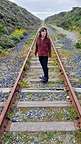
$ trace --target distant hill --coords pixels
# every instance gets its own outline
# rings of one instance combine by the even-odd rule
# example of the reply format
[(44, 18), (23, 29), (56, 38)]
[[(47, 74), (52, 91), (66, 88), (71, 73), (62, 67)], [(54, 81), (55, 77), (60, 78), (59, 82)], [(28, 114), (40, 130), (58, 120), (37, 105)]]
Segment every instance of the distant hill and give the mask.
[(62, 12), (58, 14), (56, 14), (47, 18), (45, 21), (46, 23), (56, 25), (62, 27), (64, 27), (62, 28), (69, 30), (67, 29), (73, 30), (77, 30), (81, 31), (81, 7), (72, 7), (74, 8), (70, 11), (66, 12)]
[(1, 32), (1, 28), (4, 27), (4, 31), (2, 28), (3, 33), (9, 34), (10, 33), (16, 28), (32, 28), (37, 27), (40, 23), (41, 22), (40, 19), (33, 15), (29, 12), (23, 8), (19, 6), (14, 3), (11, 2), (7, 0), (0, 0), (0, 30)]

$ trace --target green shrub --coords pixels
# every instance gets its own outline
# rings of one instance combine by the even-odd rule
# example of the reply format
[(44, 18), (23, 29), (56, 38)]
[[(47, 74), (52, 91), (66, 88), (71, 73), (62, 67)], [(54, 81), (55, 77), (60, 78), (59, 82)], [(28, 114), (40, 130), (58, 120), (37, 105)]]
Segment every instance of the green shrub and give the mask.
[(0, 49), (0, 57), (3, 57), (9, 55), (9, 51), (6, 49)]
[(16, 40), (20, 40), (22, 37), (23, 39), (23, 37), (26, 32), (26, 30), (22, 29), (17, 29), (13, 32), (12, 33), (11, 35), (12, 39)]
[(14, 41), (14, 44), (17, 44), (20, 40), (21, 39), (15, 36), (11, 35), (10, 38), (11, 39)]
[(5, 31), (4, 25), (0, 23), (0, 35), (2, 35)]
[(4, 47), (0, 46), (0, 50), (4, 49), (2, 48)]
[(6, 35), (2, 36), (0, 40), (2, 42), (0, 43), (1, 47), (6, 48), (10, 48), (15, 46), (14, 43), (14, 42), (9, 36)]
[(80, 49), (81, 47), (81, 42), (77, 42), (75, 46), (76, 48)]
[(18, 27), (15, 31), (14, 30), (10, 36), (10, 39), (14, 40), (14, 42), (15, 44), (19, 42), (20, 40), (21, 39), (22, 39), (26, 32), (26, 30), (22, 29), (18, 29)]
[(54, 138), (54, 133), (52, 132), (47, 132), (47, 136), (49, 140), (50, 139)]
[(23, 88), (28, 88), (29, 86), (29, 85), (28, 81), (24, 80), (21, 80), (19, 83), (20, 87)]
[(22, 29), (17, 29), (13, 32), (8, 36), (8, 35), (1, 36), (0, 41), (0, 46), (4, 48), (11, 48), (15, 46), (20, 40), (22, 37), (23, 39), (23, 37), (26, 32), (26, 30)]

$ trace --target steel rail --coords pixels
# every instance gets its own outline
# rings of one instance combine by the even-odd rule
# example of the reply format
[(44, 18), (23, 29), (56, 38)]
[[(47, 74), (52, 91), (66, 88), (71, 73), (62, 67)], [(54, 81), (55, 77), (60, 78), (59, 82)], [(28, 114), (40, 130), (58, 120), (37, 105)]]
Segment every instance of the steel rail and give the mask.
[[(66, 84), (67, 89), (69, 94), (69, 98), (72, 103), (77, 111), (79, 117), (76, 118), (78, 122), (77, 125), (80, 129), (81, 127), (81, 106), (75, 92), (72, 86), (67, 74), (66, 73), (64, 66), (59, 54), (58, 50), (57, 50), (53, 41), (50, 35), (48, 36), (50, 37), (53, 49), (57, 57), (58, 62), (63, 76), (64, 78), (64, 80)], [(46, 27), (48, 28), (47, 25)]]
[(7, 113), (9, 110), (12, 103), (12, 101), (15, 96), (14, 97), (15, 92), (17, 92), (19, 88), (19, 80), (21, 79), (25, 66), (30, 55), (33, 47), (35, 43), (38, 33), (38, 31), (39, 31), (41, 27), (37, 30), (37, 32), (33, 41), (30, 47), (29, 46), (29, 50), (25, 59), (19, 73), (14, 85), (11, 90), (10, 94), (5, 104), (5, 106), (4, 106), (0, 115), (0, 133), (4, 132), (6, 128), (7, 122), (8, 121), (10, 120), (7, 118)]

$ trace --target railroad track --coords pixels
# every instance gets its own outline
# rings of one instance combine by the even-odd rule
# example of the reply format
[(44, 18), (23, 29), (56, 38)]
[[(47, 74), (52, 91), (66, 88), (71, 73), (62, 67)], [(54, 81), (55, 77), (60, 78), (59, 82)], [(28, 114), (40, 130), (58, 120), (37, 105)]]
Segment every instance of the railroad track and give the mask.
[[(33, 53), (34, 51), (35, 46), (35, 42), (37, 35), (37, 33), (34, 40), (35, 41), (33, 41), (26, 58), (24, 62), (14, 85), (12, 88), (3, 88), (1, 89), (2, 93), (9, 93), (8, 99), (5, 101), (0, 103), (1, 112), (0, 117), (0, 133), (1, 137), (5, 132), (38, 132), (53, 131), (51, 132), (58, 131), (76, 131), (76, 130), (81, 128), (81, 108), (80, 103), (77, 98), (76, 94), (71, 84), (67, 75), (64, 67), (58, 52), (51, 37), (50, 37), (52, 44), (52, 51), (53, 55), (51, 59), (49, 59), (49, 65), (48, 63), (49, 71), (49, 80), (48, 84), (42, 84), (39, 79), (39, 74), (41, 74), (42, 70), (37, 57), (35, 57)], [(73, 113), (75, 113), (73, 118), (70, 119), (68, 116), (72, 114), (68, 112), (72, 109)], [(13, 112), (13, 116), (11, 115)], [(62, 115), (59, 114), (62, 113)]]

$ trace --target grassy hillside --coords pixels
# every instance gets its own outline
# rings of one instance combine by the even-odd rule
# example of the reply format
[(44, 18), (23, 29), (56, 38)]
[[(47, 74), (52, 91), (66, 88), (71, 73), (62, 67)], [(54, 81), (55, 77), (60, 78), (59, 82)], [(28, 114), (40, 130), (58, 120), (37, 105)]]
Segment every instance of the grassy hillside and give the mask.
[(7, 0), (0, 0), (0, 49), (9, 48), (15, 46), (26, 33), (29, 29), (34, 30), (38, 28), (41, 22), (40, 19), (33, 15), (29, 12), (23, 8)]
[(67, 12), (62, 12), (58, 14), (56, 14), (47, 18), (46, 21), (46, 23), (54, 24), (58, 26), (63, 27), (65, 29), (70, 30), (68, 29), (72, 30), (76, 30), (81, 31), (81, 8), (79, 7), (74, 7), (71, 11)]
[(7, 0), (0, 0), (0, 25), (1, 23), (3, 28), (4, 26), (4, 31), (2, 28), (2, 32), (3, 30), (4, 32), (9, 34), (12, 30), (14, 30), (15, 27), (19, 28), (23, 27), (21, 28), (27, 28), (31, 27), (30, 28), (34, 26), (37, 26), (40, 22), (40, 20), (29, 12), (23, 8), (20, 7), (14, 3), (11, 2)]

